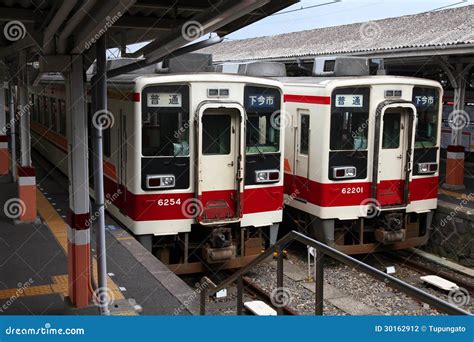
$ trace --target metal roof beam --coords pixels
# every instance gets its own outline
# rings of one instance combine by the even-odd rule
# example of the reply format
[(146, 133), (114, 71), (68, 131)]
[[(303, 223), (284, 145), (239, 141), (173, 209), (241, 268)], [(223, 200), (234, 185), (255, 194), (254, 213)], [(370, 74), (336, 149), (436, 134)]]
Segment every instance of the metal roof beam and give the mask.
[(0, 21), (20, 20), (23, 24), (28, 23), (40, 22), (43, 18), (37, 14), (32, 10), (20, 8), (6, 7), (0, 7)]
[(224, 2), (219, 6), (215, 6), (209, 9), (209, 11), (202, 13), (192, 18), (192, 21), (187, 22), (173, 30), (165, 38), (155, 40), (138, 51), (139, 54), (143, 53), (148, 63), (158, 60), (172, 51), (181, 47), (189, 42), (189, 37), (184, 37), (183, 32), (189, 29), (193, 35), (196, 35), (195, 39), (199, 38), (196, 33), (201, 36), (219, 29), (221, 27), (267, 4), (270, 0), (248, 0), (236, 2), (228, 0)]
[(113, 28), (128, 29), (135, 29), (158, 30), (171, 30), (177, 26), (182, 25), (186, 22), (186, 20), (178, 19), (159, 18), (147, 17), (143, 17), (133, 16), (128, 15), (122, 17), (114, 24)]
[(90, 13), (87, 23), (77, 32), (75, 46), (72, 51), (73, 54), (80, 54), (87, 50), (87, 45), (93, 45), (93, 43), (111, 27), (116, 23), (113, 21), (114, 17), (118, 21), (121, 16), (137, 1), (135, 0), (127, 0), (117, 1), (108, 0), (104, 1), (99, 1), (100, 7)]

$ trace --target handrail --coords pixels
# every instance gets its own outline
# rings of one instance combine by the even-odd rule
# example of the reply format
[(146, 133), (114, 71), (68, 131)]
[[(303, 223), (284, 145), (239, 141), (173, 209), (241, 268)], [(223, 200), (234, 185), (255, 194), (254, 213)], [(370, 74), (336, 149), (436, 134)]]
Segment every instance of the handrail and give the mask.
[[(270, 256), (276, 251), (279, 251), (277, 265), (277, 288), (283, 288), (283, 250), (291, 241), (297, 241), (301, 243), (315, 248), (317, 252), (316, 263), (316, 284), (315, 307), (315, 315), (323, 315), (323, 272), (324, 256), (327, 255), (349, 266), (355, 267), (359, 267), (361, 271), (366, 273), (379, 280), (384, 282), (401, 291), (420, 300), (445, 313), (455, 315), (472, 315), (471, 313), (460, 308), (419, 289), (414, 286), (381, 271), (339, 251), (334, 248), (315, 240), (295, 231), (291, 231), (247, 265), (234, 273), (227, 278), (217, 286), (213, 286), (209, 289), (206, 288), (201, 295), (201, 315), (205, 315), (205, 302), (206, 296), (210, 296), (227, 287), (237, 280), (237, 294), (237, 313), (242, 314), (243, 297), (242, 285), (242, 278), (251, 268), (260, 263)], [(277, 308), (278, 314), (283, 314), (283, 308)]]

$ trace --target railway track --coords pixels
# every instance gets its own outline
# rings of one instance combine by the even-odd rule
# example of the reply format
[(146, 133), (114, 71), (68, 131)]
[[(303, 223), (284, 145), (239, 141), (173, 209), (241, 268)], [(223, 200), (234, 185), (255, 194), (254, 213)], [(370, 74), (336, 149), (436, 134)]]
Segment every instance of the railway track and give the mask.
[[(270, 303), (272, 303), (271, 295), (258, 285), (254, 282), (248, 277), (243, 277), (243, 281), (245, 290), (248, 292), (252, 293), (256, 296), (256, 300), (257, 298), (272, 306)], [(299, 315), (299, 313), (295, 310), (286, 305), (281, 307), (285, 315)]]
[(392, 260), (397, 263), (399, 263), (415, 271), (420, 273), (437, 275), (443, 278), (455, 283), (459, 286), (465, 288), (470, 293), (474, 293), (474, 285), (472, 281), (470, 282), (460, 277), (456, 276), (452, 273), (447, 272), (428, 265), (423, 263), (420, 263), (410, 259), (388, 251), (385, 255), (388, 259)]

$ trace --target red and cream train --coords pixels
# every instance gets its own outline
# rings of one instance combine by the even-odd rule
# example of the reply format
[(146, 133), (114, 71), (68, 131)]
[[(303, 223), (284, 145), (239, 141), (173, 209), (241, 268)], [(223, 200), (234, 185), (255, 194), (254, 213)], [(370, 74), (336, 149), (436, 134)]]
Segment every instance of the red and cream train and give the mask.
[[(205, 271), (205, 265), (217, 264), (221, 267), (238, 267), (248, 262), (264, 248), (264, 236), (270, 231), (275, 231), (282, 219), (283, 185), (283, 135), (269, 123), (281, 111), (282, 95), (279, 82), (261, 78), (204, 72), (179, 74), (157, 75), (153, 71), (149, 74), (127, 74), (108, 81), (108, 110), (111, 117), (101, 119), (115, 123), (104, 132), (104, 154), (105, 192), (111, 203), (107, 207), (108, 212), (132, 232), (146, 246), (178, 273)], [(32, 89), (32, 131), (38, 141), (33, 147), (67, 174), (64, 90), (61, 79), (49, 76), (47, 81)], [(102, 120), (91, 113), (89, 104), (89, 122), (93, 123)], [(170, 62), (169, 69), (180, 68), (180, 62)], [(203, 59), (201, 66), (209, 59)]]
[[(225, 263), (229, 267), (239, 267), (261, 252), (265, 234), (270, 230), (273, 242), (285, 207), (286, 216), (299, 223), (300, 229), (349, 254), (372, 252), (383, 249), (399, 249), (426, 243), (437, 201), (442, 89), (438, 82), (414, 78), (390, 76), (368, 76), (368, 62), (364, 59), (337, 58), (315, 63), (317, 77), (283, 77), (281, 66), (269, 64), (240, 65), (240, 75), (213, 72), (142, 76), (132, 73), (109, 81), (108, 104), (116, 123), (107, 132), (104, 146), (106, 193), (115, 199), (108, 211), (129, 229), (175, 271), (183, 273), (205, 270), (203, 264)], [(42, 143), (34, 147), (65, 172), (65, 112), (63, 87), (59, 82), (32, 89), (33, 111), (33, 130)]]

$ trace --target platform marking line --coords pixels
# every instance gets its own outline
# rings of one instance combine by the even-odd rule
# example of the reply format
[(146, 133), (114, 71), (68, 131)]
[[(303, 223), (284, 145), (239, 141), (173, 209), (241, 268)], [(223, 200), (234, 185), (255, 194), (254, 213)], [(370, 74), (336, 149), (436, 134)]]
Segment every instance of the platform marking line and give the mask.
[[(38, 212), (43, 219), (45, 223), (63, 249), (64, 252), (67, 256), (67, 225), (65, 221), (57, 212), (45, 196), (37, 189), (37, 204)], [(107, 279), (107, 285), (115, 300), (120, 300), (125, 299), (117, 284), (108, 276)], [(51, 285), (61, 293), (65, 283), (65, 295), (67, 296), (68, 293), (67, 288), (67, 283), (68, 279), (67, 274), (63, 276), (57, 276), (53, 277), (55, 284)], [(93, 267), (95, 279), (97, 279), (97, 261), (95, 256), (93, 259)]]

